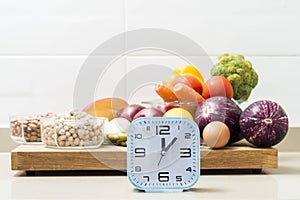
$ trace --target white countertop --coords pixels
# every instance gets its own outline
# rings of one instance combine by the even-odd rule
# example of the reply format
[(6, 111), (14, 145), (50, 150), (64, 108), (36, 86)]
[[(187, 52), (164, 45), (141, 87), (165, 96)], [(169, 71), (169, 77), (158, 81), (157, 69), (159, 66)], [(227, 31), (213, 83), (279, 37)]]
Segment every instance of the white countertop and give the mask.
[(197, 183), (191, 190), (181, 193), (147, 193), (139, 192), (131, 186), (126, 176), (48, 176), (26, 177), (23, 172), (14, 172), (10, 170), (10, 153), (0, 153), (0, 199), (94, 199), (141, 199), (145, 200), (150, 199), (170, 199), (174, 200), (178, 199), (182, 200), (189, 199), (280, 199), (300, 199), (300, 153), (279, 153), (279, 169), (274, 169), (264, 170), (262, 174), (258, 175), (247, 174), (245, 175), (202, 175)]

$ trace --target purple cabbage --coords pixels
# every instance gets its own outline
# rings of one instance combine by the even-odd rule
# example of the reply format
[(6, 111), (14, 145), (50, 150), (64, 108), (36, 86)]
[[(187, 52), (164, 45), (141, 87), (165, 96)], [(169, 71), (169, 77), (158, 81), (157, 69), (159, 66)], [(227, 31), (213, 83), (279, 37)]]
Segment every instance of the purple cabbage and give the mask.
[(283, 109), (280, 105), (274, 102), (266, 100), (261, 100), (263, 101), (258, 101), (248, 106), (242, 114), (239, 122), (242, 132), (246, 140), (255, 145), (259, 147), (270, 147), (275, 145), (282, 141), (286, 135), (288, 130), (288, 119), (287, 115)]
[(199, 127), (201, 133), (202, 133), (206, 125), (213, 121), (219, 121), (225, 123), (228, 127), (230, 131), (230, 138), (229, 143), (233, 143), (243, 139), (243, 134), (242, 136), (240, 128), (239, 123), (240, 116), (242, 112), (242, 111), (238, 105), (231, 100), (225, 97), (218, 96), (216, 97), (212, 97), (203, 102), (199, 105), (198, 106), (195, 113), (195, 120)]

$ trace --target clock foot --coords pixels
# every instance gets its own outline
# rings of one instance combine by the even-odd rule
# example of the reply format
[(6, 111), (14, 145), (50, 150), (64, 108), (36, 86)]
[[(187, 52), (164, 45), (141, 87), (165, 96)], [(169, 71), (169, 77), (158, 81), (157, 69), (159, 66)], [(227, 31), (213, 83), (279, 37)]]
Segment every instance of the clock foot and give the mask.
[(179, 192), (177, 193), (182, 192), (183, 192), (183, 189), (157, 189), (153, 190), (149, 189), (151, 190), (145, 190), (146, 193), (174, 193)]

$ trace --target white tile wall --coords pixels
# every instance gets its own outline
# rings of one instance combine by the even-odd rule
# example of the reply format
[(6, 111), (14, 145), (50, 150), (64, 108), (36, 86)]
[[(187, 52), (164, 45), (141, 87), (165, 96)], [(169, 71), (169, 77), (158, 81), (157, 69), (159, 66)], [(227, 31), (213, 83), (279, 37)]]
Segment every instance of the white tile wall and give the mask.
[(167, 29), (181, 33), (189, 37), (194, 40), (205, 49), (208, 54), (213, 55), (218, 55), (227, 52), (237, 52), (250, 55), (300, 55), (300, 45), (294, 45), (299, 41), (298, 36), (300, 33), (300, 1), (280, 0), (254, 0), (250, 1), (228, 0), (213, 0), (209, 1), (193, 0), (188, 1), (176, 0), (168, 0), (164, 1), (156, 0), (133, 0), (126, 3), (126, 27), (128, 30), (140, 28), (140, 27), (161, 28)]
[(0, 120), (2, 124), (6, 122), (9, 115), (52, 111), (54, 112), (63, 110), (72, 107), (72, 96), (74, 84), (80, 65), (83, 60), (83, 57), (33, 57), (29, 56), (23, 57), (14, 57), (0, 57), (0, 71), (1, 77), (0, 82), (1, 88), (0, 92), (1, 98), (0, 108), (2, 113)]
[(0, 0), (0, 22), (1, 26), (0, 37), (0, 55), (44, 55), (49, 56), (72, 55), (87, 55), (103, 42), (112, 36), (125, 31), (124, 22), (124, 0), (113, 0), (109, 1), (101, 0), (47, 0), (43, 1), (35, 0)]
[[(18, 57), (14, 56), (6, 57), (1, 56), (0, 59), (0, 106), (1, 113), (0, 118), (0, 125), (6, 126), (10, 115), (28, 114), (43, 112), (65, 112), (73, 107), (73, 94), (77, 77), (83, 63), (88, 58), (84, 56), (67, 57), (65, 56), (59, 57), (47, 56), (28, 56)], [(118, 81), (126, 72), (125, 63), (125, 58), (122, 58), (111, 64), (110, 68), (100, 77), (98, 82), (95, 86), (94, 98), (96, 99), (107, 96), (113, 96), (113, 90)], [(85, 106), (91, 102), (85, 102)]]
[[(26, 0), (22, 1), (12, 0), (0, 0), (0, 125), (7, 126), (8, 116), (15, 114), (51, 111), (56, 112), (61, 112), (73, 107), (73, 93), (78, 73), (82, 65), (90, 53), (103, 42), (113, 36), (126, 31), (142, 28), (161, 28), (176, 31), (189, 37), (203, 47), (215, 63), (216, 56), (225, 52), (232, 52), (245, 54), (248, 59), (252, 61), (260, 76), (260, 81), (249, 101), (241, 106), (244, 107), (254, 100), (263, 99), (270, 99), (280, 102), (290, 115), (291, 126), (300, 126), (299, 105), (300, 91), (297, 87), (300, 61), (300, 48), (298, 36), (300, 32), (300, 1), (294, 0), (254, 0), (250, 1), (228, 0), (213, 0), (209, 1), (195, 0), (188, 1), (174, 0), (159, 1), (133, 0), (129, 1), (119, 0), (106, 1), (102, 0), (73, 1), (69, 0)], [(115, 89), (124, 75), (134, 69), (146, 64), (158, 64), (173, 68), (187, 63), (183, 59), (157, 51), (140, 51), (120, 59), (112, 64), (98, 83), (95, 92), (95, 99), (114, 95)], [(127, 96), (124, 91), (124, 97), (133, 102), (143, 99), (152, 99), (156, 97), (150, 84), (146, 87), (139, 87)], [(210, 64), (199, 67), (206, 77), (209, 77)]]

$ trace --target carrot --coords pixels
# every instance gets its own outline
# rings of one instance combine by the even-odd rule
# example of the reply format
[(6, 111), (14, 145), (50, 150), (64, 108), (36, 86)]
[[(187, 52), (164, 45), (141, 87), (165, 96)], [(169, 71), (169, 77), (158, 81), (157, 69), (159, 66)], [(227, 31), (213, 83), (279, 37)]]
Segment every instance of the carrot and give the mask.
[(178, 100), (178, 99), (172, 89), (167, 86), (167, 85), (163, 83), (160, 83), (156, 85), (155, 90), (158, 95), (165, 101), (174, 101)]
[(204, 101), (203, 97), (193, 89), (190, 87), (182, 83), (177, 83), (173, 88), (173, 90), (177, 97), (179, 101), (184, 102), (186, 102), (186, 104), (182, 106), (181, 107), (187, 110), (194, 116), (195, 110), (196, 112), (197, 105), (203, 101)]
[(177, 83), (173, 88), (173, 90), (179, 101), (187, 102), (191, 102), (200, 103), (204, 101), (204, 99), (200, 94), (190, 87), (182, 83)]

